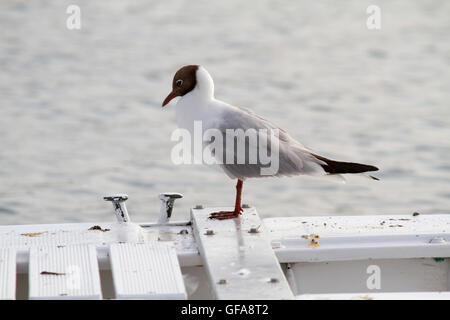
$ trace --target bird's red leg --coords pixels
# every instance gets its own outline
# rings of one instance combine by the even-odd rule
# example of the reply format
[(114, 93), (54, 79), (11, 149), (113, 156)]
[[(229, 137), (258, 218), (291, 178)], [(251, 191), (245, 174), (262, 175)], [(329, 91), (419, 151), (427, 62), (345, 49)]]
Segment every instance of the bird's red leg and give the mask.
[(234, 211), (223, 211), (212, 213), (209, 218), (212, 219), (218, 219), (220, 220), (237, 218), (242, 212), (241, 201), (243, 182), (242, 180), (238, 179), (236, 187), (236, 195), (235, 206)]

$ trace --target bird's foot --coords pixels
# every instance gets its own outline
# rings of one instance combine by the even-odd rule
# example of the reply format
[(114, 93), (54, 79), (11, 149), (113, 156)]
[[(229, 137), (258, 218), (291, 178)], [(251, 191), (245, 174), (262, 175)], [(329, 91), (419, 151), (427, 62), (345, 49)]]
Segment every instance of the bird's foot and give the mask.
[(221, 220), (238, 218), (241, 213), (242, 215), (242, 209), (238, 210), (232, 211), (221, 211), (212, 213), (209, 217), (209, 219), (216, 219)]

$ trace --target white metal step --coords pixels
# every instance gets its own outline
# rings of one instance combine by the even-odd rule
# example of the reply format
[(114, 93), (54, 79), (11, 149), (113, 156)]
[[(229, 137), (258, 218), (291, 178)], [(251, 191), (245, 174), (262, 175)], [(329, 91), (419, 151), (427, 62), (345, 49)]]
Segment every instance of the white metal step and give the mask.
[(117, 299), (186, 299), (187, 297), (176, 251), (172, 244), (156, 242), (150, 243), (128, 243), (112, 244), (110, 247), (110, 258), (116, 296)]
[(62, 246), (52, 246), (30, 247), (29, 272), (29, 299), (100, 299), (102, 298), (96, 248), (92, 245), (72, 245)]
[(262, 222), (254, 208), (246, 209), (239, 218), (226, 220), (217, 220), (209, 219), (210, 214), (215, 211), (231, 210), (229, 208), (210, 208), (206, 209), (192, 209), (191, 213), (193, 224), (194, 232), (216, 299), (293, 299), (294, 297), (272, 248)]
[(11, 248), (0, 248), (0, 300), (11, 300), (15, 299), (16, 273), (16, 250)]

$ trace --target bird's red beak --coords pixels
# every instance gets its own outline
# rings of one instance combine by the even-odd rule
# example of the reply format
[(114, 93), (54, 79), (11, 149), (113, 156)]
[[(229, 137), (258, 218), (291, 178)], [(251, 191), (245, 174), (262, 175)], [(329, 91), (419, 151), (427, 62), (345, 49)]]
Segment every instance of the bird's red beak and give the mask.
[(165, 99), (163, 103), (162, 102), (162, 107), (163, 107), (168, 104), (171, 100), (177, 96), (177, 95), (173, 90)]

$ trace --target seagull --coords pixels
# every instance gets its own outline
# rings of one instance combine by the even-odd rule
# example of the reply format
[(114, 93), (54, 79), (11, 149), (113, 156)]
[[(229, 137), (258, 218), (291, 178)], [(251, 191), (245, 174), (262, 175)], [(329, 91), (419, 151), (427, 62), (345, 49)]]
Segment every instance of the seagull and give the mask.
[[(181, 97), (176, 104), (176, 120), (179, 128), (186, 129), (194, 138), (195, 122), (200, 122), (202, 126), (202, 133), (209, 129), (213, 129), (222, 134), (222, 143), (226, 142), (223, 146), (222, 154), (211, 152), (222, 160), (226, 158), (233, 161), (222, 161), (218, 164), (230, 178), (237, 179), (234, 211), (221, 211), (212, 213), (209, 218), (222, 220), (237, 218), (243, 213), (241, 202), (243, 183), (245, 179), (252, 178), (276, 176), (276, 177), (302, 175), (331, 175), (341, 177), (342, 174), (357, 174), (379, 170), (375, 166), (351, 162), (335, 161), (319, 155), (305, 147), (299, 142), (294, 139), (285, 131), (271, 122), (247, 109), (231, 105), (219, 100), (214, 97), (214, 81), (206, 69), (199, 65), (185, 65), (175, 73), (172, 83), (172, 90), (162, 103), (163, 107), (176, 97)], [(252, 151), (258, 154), (265, 145), (271, 155), (277, 153), (277, 164), (276, 171), (263, 174), (263, 169), (268, 167), (261, 159), (251, 162), (247, 158)], [(239, 138), (233, 137), (233, 141), (226, 139), (226, 135), (234, 131), (239, 130), (247, 132), (254, 131), (258, 139), (241, 139), (245, 144), (245, 152), (239, 152), (231, 142), (235, 143)], [(243, 163), (236, 160), (245, 154), (246, 158)], [(374, 181), (379, 179), (369, 175)], [(265, 139), (269, 142), (261, 143)], [(231, 157), (225, 157), (231, 153)]]

